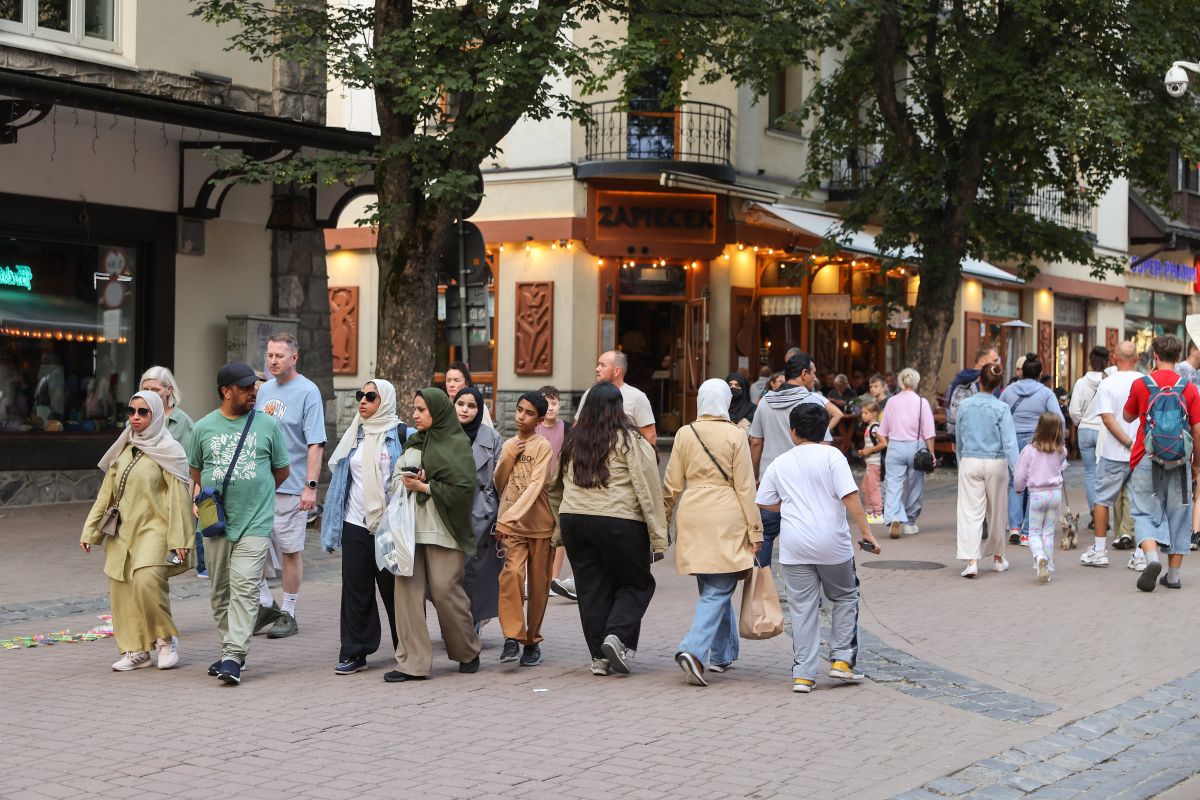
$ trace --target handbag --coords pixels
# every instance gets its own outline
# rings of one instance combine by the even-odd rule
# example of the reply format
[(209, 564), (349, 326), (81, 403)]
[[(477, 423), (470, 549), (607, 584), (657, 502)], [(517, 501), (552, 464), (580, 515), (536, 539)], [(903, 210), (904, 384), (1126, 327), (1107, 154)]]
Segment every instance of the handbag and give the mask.
[(252, 409), (246, 422), (233, 455), (227, 468), (222, 487), (219, 492), (214, 488), (203, 488), (197, 495), (195, 501), (198, 513), (200, 532), (205, 538), (213, 538), (224, 534), (226, 530), (226, 518), (223, 499), (228, 490), (231, 478), (256, 412)]
[(99, 532), (106, 537), (115, 538), (119, 532), (120, 518), (119, 505), (124, 493), (127, 480), (132, 469), (143, 454), (143, 452), (135, 447), (131, 461), (122, 474), (117, 491), (112, 504), (105, 512), (98, 526)]
[(740, 638), (756, 640), (772, 638), (784, 632), (784, 618), (771, 569), (767, 567), (755, 567), (750, 569), (744, 581), (738, 623)]
[[(922, 443), (920, 449), (914, 454), (913, 461), (913, 468), (917, 471), (924, 473), (930, 473), (934, 471), (936, 466), (936, 461), (933, 455), (924, 444), (925, 439), (921, 435), (921, 425), (923, 418), (919, 410), (918, 441)], [(927, 402), (923, 397), (921, 400), (923, 410)]]

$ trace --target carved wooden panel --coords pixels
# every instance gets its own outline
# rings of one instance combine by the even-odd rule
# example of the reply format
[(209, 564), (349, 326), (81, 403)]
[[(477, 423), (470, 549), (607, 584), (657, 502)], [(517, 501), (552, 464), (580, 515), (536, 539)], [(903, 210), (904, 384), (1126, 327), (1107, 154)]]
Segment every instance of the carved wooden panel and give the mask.
[(1038, 361), (1042, 362), (1042, 371), (1053, 373), (1054, 367), (1054, 323), (1047, 319), (1038, 320), (1037, 333), (1037, 347)]
[(1105, 341), (1105, 345), (1109, 351), (1110, 355), (1114, 353), (1117, 346), (1120, 342), (1120, 329), (1112, 327), (1106, 328)]
[(516, 329), (514, 353), (515, 359), (515, 373), (519, 375), (550, 375), (552, 370), (553, 308), (553, 282), (516, 283)]
[(358, 373), (359, 288), (355, 286), (348, 287), (329, 287), (328, 292), (329, 299), (332, 347), (332, 373), (337, 375)]

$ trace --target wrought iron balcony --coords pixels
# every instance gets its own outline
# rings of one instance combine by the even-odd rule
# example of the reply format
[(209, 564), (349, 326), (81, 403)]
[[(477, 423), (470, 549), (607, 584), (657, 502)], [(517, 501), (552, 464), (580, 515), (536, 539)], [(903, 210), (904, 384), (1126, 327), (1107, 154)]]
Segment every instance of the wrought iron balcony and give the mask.
[(1019, 200), (1015, 205), (1024, 209), (1038, 218), (1071, 229), (1082, 231), (1095, 241), (1096, 236), (1093, 221), (1093, 206), (1081, 193), (1069, 198), (1062, 189), (1042, 187), (1032, 194)]
[(871, 173), (880, 163), (879, 147), (866, 146), (849, 149), (844, 157), (833, 160), (831, 168), (831, 173), (825, 184), (830, 201), (836, 201), (852, 199), (869, 182)]
[(588, 104), (589, 120), (585, 127), (585, 156), (576, 173), (582, 178), (606, 175), (652, 173), (666, 168), (731, 181), (736, 177), (731, 162), (732, 111), (728, 108), (707, 102), (687, 101), (675, 106), (665, 106), (655, 97), (631, 100), (628, 107), (611, 100)]

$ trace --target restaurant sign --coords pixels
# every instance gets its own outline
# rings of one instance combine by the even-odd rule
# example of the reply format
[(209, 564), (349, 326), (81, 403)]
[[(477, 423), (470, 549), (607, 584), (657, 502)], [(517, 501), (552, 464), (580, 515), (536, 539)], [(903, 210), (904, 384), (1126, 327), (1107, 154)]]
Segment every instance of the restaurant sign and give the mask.
[(595, 203), (593, 215), (596, 241), (624, 241), (639, 239), (694, 244), (711, 244), (717, 240), (717, 197), (713, 194), (670, 193), (606, 190), (597, 190), (594, 195)]
[(30, 267), (26, 265), (0, 265), (0, 287), (22, 288), (28, 291), (32, 291), (32, 271)]

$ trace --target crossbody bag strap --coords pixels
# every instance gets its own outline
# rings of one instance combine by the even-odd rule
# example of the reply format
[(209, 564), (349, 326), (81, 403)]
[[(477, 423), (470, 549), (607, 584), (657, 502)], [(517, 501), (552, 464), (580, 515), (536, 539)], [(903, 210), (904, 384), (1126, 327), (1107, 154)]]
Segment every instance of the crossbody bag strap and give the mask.
[(256, 411), (252, 410), (249, 415), (242, 432), (234, 453), (228, 466), (226, 475), (223, 482), (221, 494), (222, 501), (225, 498), (232, 475), (254, 417)]
[(718, 461), (700, 437), (693, 424), (689, 422), (689, 427), (708, 456), (721, 474), (724, 480), (730, 481), (730, 476)]
[(119, 482), (119, 486), (113, 501), (113, 507), (118, 507), (125, 491), (127, 480), (134, 466), (143, 454), (144, 452), (135, 447), (133, 455), (129, 464), (124, 471)]

